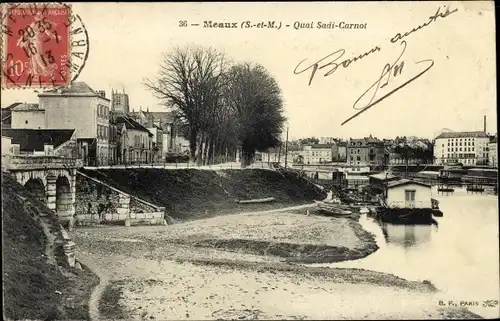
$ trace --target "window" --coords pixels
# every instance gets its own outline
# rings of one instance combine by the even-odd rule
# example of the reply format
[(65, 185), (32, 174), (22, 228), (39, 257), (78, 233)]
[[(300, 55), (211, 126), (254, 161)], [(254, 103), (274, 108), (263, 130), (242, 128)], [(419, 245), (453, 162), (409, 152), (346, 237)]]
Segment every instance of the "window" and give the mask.
[(414, 190), (405, 190), (405, 201), (415, 201), (415, 197), (416, 191)]

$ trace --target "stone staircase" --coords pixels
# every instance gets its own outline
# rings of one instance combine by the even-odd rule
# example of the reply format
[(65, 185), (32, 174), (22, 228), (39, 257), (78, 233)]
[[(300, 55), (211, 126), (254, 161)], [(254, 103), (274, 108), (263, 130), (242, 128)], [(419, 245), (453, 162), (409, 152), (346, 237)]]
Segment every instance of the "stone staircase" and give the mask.
[[(86, 186), (84, 191), (77, 189), (76, 202), (76, 216), (77, 224), (82, 225), (89, 225), (97, 223), (112, 222), (124, 222), (126, 227), (132, 224), (161, 224), (166, 225), (165, 216), (165, 207), (157, 206), (135, 196), (131, 195), (104, 182), (98, 179), (81, 172), (77, 172), (81, 179), (79, 182)], [(101, 190), (106, 190), (107, 198), (96, 194), (103, 194)], [(103, 210), (97, 209), (99, 212), (92, 206), (98, 204)], [(100, 189), (101, 192), (97, 193), (94, 189)], [(90, 195), (83, 195), (86, 193)]]

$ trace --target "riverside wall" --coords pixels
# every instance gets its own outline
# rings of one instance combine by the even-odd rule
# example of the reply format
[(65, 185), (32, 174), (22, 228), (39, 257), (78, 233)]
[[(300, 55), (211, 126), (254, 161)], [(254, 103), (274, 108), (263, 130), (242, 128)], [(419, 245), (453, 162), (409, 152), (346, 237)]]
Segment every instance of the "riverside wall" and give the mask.
[(77, 225), (85, 225), (109, 223), (124, 223), (125, 225), (146, 224), (164, 224), (165, 208), (154, 205), (117, 189), (105, 183), (81, 173), (77, 173), (75, 213), (75, 220)]

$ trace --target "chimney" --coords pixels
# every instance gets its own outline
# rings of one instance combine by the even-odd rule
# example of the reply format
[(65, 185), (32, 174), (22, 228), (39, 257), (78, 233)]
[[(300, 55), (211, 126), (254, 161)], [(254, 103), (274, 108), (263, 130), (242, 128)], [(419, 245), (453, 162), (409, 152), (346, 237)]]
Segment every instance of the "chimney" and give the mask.
[(486, 115), (484, 115), (484, 131), (486, 134)]
[(106, 98), (105, 91), (103, 90), (98, 90), (97, 93), (100, 97), (105, 98)]

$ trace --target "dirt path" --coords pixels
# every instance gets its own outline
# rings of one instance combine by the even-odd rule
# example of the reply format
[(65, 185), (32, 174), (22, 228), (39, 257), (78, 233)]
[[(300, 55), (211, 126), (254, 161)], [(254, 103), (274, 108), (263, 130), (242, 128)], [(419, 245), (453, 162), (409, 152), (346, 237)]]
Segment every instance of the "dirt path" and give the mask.
[(102, 273), (101, 268), (95, 264), (92, 258), (84, 253), (78, 253), (78, 260), (85, 265), (90, 269), (98, 276), (100, 281), (93, 291), (91, 295), (88, 303), (89, 311), (89, 316), (91, 321), (97, 321), (101, 320), (99, 310), (99, 302), (106, 287), (108, 283), (108, 276)]
[[(106, 274), (100, 266), (98, 266), (89, 254), (85, 252), (79, 252), (77, 256), (78, 260), (91, 269), (94, 273), (98, 275), (100, 282), (93, 291), (89, 300), (89, 316), (92, 321), (96, 321), (100, 320), (99, 303), (103, 293), (108, 283), (110, 276)], [(277, 209), (268, 210), (264, 211), (256, 211), (244, 213), (239, 213), (244, 215), (247, 214), (263, 214), (280, 212), (284, 212), (293, 210), (297, 210), (310, 208), (316, 206), (313, 202), (312, 204), (306, 204), (300, 205)]]

